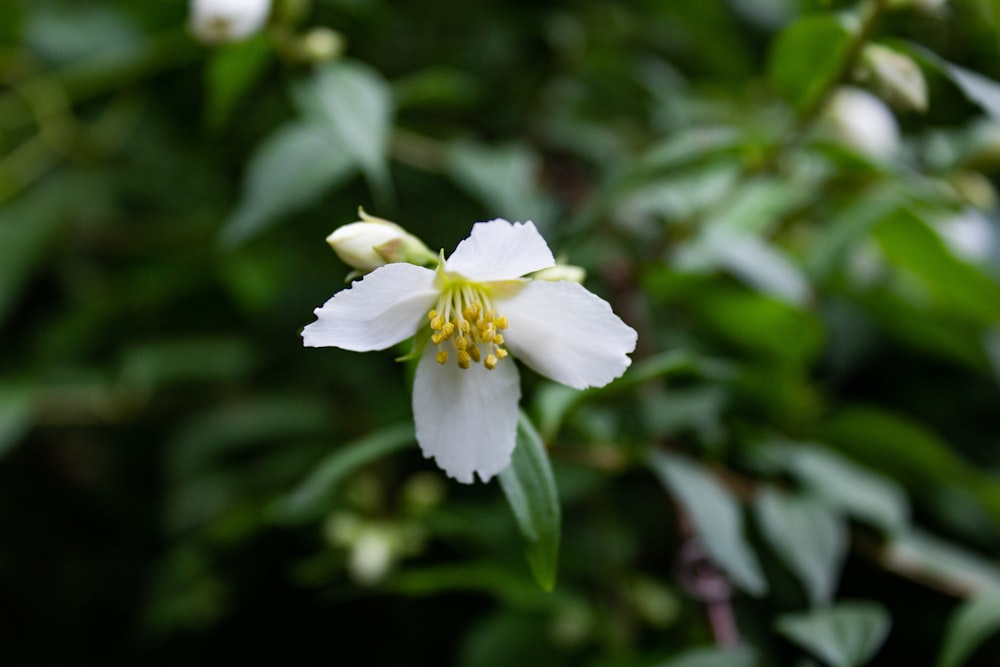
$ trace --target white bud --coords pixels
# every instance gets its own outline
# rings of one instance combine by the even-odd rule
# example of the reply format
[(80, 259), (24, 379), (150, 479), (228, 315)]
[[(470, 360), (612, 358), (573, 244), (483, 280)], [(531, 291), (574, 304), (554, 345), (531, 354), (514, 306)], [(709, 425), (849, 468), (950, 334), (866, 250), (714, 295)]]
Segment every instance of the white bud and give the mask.
[(266, 22), (271, 8), (271, 0), (191, 0), (190, 10), (190, 27), (195, 36), (204, 42), (213, 44), (232, 42), (247, 38), (260, 30)]
[(360, 221), (341, 226), (326, 238), (327, 242), (340, 258), (348, 265), (363, 272), (369, 272), (388, 263), (403, 262), (422, 264), (434, 262), (437, 258), (420, 240), (395, 223), (371, 216), (359, 208)]
[(348, 568), (351, 575), (359, 584), (368, 585), (375, 584), (386, 576), (391, 568), (395, 559), (395, 551), (392, 536), (379, 526), (368, 526), (363, 530), (354, 543), (349, 556)]
[(985, 215), (973, 208), (969, 207), (960, 213), (938, 223), (937, 228), (939, 234), (953, 254), (967, 261), (978, 264), (986, 263), (992, 255), (996, 240), (996, 233), (994, 225)]
[(921, 69), (911, 57), (888, 47), (876, 44), (868, 44), (864, 50), (860, 74), (887, 102), (900, 111), (926, 111), (928, 98), (926, 82)]
[(564, 281), (581, 283), (585, 280), (586, 272), (583, 268), (578, 266), (565, 264), (557, 264), (551, 267), (534, 272), (531, 276), (534, 280), (555, 281)]
[(836, 91), (831, 100), (824, 117), (825, 125), (835, 139), (855, 150), (872, 158), (884, 160), (890, 158), (898, 149), (900, 142), (900, 134), (896, 119), (885, 103), (870, 93), (858, 88), (842, 87)]

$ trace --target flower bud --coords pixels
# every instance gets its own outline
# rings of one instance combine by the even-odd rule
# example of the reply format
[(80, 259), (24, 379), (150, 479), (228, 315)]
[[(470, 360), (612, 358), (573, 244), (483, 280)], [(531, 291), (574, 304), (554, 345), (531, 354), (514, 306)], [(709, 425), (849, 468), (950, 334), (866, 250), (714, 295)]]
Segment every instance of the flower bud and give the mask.
[(312, 63), (326, 62), (338, 57), (344, 52), (344, 39), (340, 33), (325, 27), (317, 27), (311, 29), (299, 38), (297, 50), (300, 58), (305, 62)]
[(961, 212), (939, 222), (936, 228), (943, 241), (955, 255), (964, 260), (976, 264), (986, 264), (992, 256), (997, 242), (997, 234), (991, 221), (982, 213), (973, 208), (969, 207)]
[(582, 267), (571, 265), (558, 263), (551, 267), (537, 271), (531, 274), (531, 278), (536, 280), (553, 281), (564, 281), (581, 283), (585, 280), (586, 272)]
[(238, 41), (247, 38), (260, 30), (266, 22), (271, 9), (271, 0), (192, 0), (190, 7), (190, 28), (194, 35), (203, 42), (212, 44)]
[(895, 117), (886, 105), (877, 97), (859, 88), (842, 87), (834, 94), (824, 117), (825, 125), (834, 138), (849, 147), (872, 158), (884, 160), (889, 158), (897, 151), (900, 141), (900, 133)]
[(870, 44), (865, 47), (862, 59), (860, 75), (885, 100), (895, 108), (901, 111), (926, 111), (928, 99), (926, 82), (922, 71), (911, 57), (887, 47), (876, 44)]
[(395, 223), (372, 216), (359, 209), (360, 221), (341, 226), (326, 238), (327, 242), (337, 254), (340, 259), (350, 266), (363, 272), (369, 272), (388, 263), (407, 262), (421, 265), (435, 262), (438, 258), (420, 240)]

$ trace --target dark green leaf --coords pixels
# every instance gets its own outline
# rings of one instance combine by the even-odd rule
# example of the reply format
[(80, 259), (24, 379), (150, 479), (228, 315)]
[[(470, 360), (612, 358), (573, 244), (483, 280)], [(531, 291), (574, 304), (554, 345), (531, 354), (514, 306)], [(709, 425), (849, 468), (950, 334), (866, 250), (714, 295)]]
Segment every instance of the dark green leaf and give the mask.
[(832, 14), (825, 13), (803, 17), (793, 23), (778, 36), (769, 55), (768, 74), (771, 83), (794, 107), (805, 108), (814, 101), (837, 71), (849, 45), (851, 32), (842, 18)]
[(897, 267), (918, 278), (930, 293), (937, 296), (942, 308), (953, 311), (985, 324), (1000, 322), (1000, 284), (976, 267), (963, 261), (952, 254), (940, 237), (923, 219), (910, 210), (902, 209), (897, 214), (886, 217), (875, 226), (874, 233), (886, 258)]
[(268, 63), (271, 52), (271, 42), (266, 35), (261, 34), (249, 39), (222, 47), (216, 50), (209, 61), (206, 76), (206, 86), (208, 97), (208, 103), (206, 114), (208, 127), (219, 128), (225, 124), (242, 97), (263, 72)]
[(0, 460), (17, 445), (30, 427), (34, 419), (35, 411), (35, 392), (26, 386), (15, 384), (2, 384), (0, 388)]
[(553, 591), (556, 582), (561, 528), (561, 508), (554, 476), (544, 444), (527, 416), (522, 413), (518, 422), (517, 441), (511, 464), (497, 476), (526, 544), (526, 555), (532, 571), (539, 585), (546, 591)]

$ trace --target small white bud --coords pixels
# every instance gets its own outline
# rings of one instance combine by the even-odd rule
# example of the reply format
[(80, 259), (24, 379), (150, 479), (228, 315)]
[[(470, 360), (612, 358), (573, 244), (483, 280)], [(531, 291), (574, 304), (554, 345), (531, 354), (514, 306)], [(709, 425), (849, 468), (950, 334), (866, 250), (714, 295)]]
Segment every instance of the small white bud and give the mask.
[(824, 117), (825, 125), (834, 138), (853, 149), (872, 158), (884, 160), (890, 158), (898, 149), (900, 142), (900, 134), (896, 119), (885, 103), (875, 96), (859, 88), (843, 87), (836, 91), (831, 100)]
[(869, 44), (864, 48), (860, 74), (882, 98), (899, 111), (926, 111), (928, 100), (926, 81), (920, 68), (912, 58), (905, 54), (879, 44)]
[(367, 526), (358, 537), (351, 549), (348, 564), (348, 569), (353, 579), (363, 585), (372, 585), (383, 579), (391, 569), (396, 556), (392, 536), (383, 528), (376, 526)]
[(952, 253), (964, 260), (976, 264), (983, 264), (988, 262), (993, 253), (996, 242), (996, 233), (993, 223), (985, 215), (970, 206), (960, 213), (939, 222), (936, 228), (939, 234)]
[(369, 272), (388, 263), (408, 262), (422, 265), (436, 261), (437, 257), (417, 238), (395, 223), (372, 216), (359, 209), (360, 221), (341, 226), (326, 238), (327, 242), (336, 253), (340, 259), (350, 266), (363, 272)]
[(232, 42), (244, 39), (259, 31), (265, 24), (271, 9), (271, 0), (191, 0), (190, 10), (190, 27), (195, 36), (204, 42), (212, 44)]

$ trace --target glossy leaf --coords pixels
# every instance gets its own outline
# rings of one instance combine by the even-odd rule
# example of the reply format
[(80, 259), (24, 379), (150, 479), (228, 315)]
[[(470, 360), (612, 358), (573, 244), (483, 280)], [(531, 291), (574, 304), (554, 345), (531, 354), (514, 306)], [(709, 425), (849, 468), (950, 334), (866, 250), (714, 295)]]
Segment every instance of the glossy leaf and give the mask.
[(546, 591), (553, 591), (556, 582), (561, 530), (561, 509), (555, 480), (545, 446), (530, 420), (522, 413), (518, 422), (517, 441), (510, 465), (498, 475), (499, 481), (526, 545), (526, 555), (533, 574), (539, 585)]

